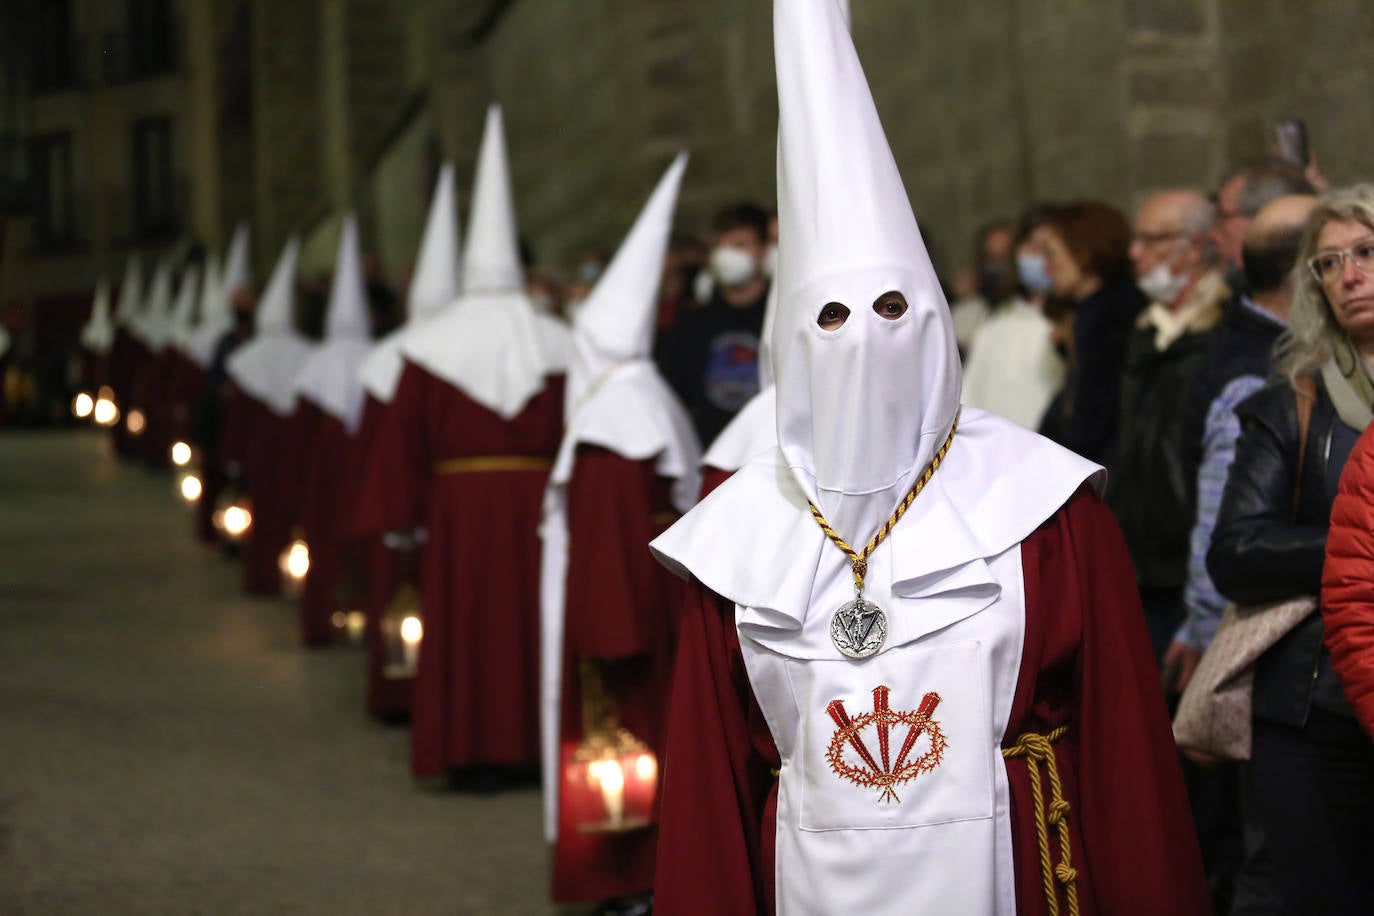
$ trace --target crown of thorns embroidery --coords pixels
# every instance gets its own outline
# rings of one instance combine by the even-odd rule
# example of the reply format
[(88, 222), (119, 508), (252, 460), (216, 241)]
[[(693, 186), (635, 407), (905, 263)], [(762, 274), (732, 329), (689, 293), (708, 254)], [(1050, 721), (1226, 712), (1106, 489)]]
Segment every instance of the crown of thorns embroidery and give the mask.
[[(891, 710), (889, 703), (890, 688), (878, 685), (873, 691), (873, 712), (850, 717), (842, 700), (832, 700), (825, 711), (838, 726), (825, 756), (835, 774), (859, 786), (880, 788), (880, 801), (901, 803), (894, 787), (933, 770), (940, 764), (948, 743), (938, 723), (931, 718), (942, 698), (935, 692), (926, 693), (916, 711)], [(892, 731), (903, 726), (907, 731), (894, 761), (890, 756)], [(928, 736), (930, 746), (923, 755), (907, 760), (921, 734)], [(863, 733), (870, 728), (876, 730), (879, 755), (875, 758), (864, 740)], [(845, 747), (852, 747), (863, 765), (857, 767), (845, 759)]]

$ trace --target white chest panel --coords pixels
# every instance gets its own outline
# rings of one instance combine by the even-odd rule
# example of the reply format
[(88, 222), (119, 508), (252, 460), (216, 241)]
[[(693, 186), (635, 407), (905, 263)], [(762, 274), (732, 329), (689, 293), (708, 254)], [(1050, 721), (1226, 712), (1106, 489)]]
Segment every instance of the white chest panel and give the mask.
[[(1024, 589), (1019, 545), (987, 561), (1001, 595), (983, 609), (906, 642), (890, 643), (878, 654), (866, 660), (815, 657), (814, 644), (790, 657), (786, 640), (772, 639), (767, 647), (741, 633), (741, 647), (752, 685), (782, 758), (777, 815), (777, 904), (781, 914), (1015, 914), (1007, 779), (1000, 752), (1019, 671), (1025, 623)], [(939, 614), (945, 596), (889, 599), (889, 616)], [(807, 613), (828, 615), (832, 609), (812, 608)]]

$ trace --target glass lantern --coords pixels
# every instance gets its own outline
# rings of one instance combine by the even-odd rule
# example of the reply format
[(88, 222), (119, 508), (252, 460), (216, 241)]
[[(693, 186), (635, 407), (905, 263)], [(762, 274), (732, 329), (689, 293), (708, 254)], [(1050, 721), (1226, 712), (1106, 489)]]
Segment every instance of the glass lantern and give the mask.
[(393, 680), (413, 678), (417, 672), (419, 650), (423, 635), (419, 595), (413, 584), (406, 582), (399, 587), (383, 614), (380, 623), (380, 631), (382, 650), (382, 673), (385, 678)]
[(596, 662), (584, 660), (580, 664), (584, 733), (582, 741), (566, 756), (561, 789), (563, 800), (581, 833), (623, 833), (648, 827), (651, 823), (658, 781), (658, 762), (651, 749), (628, 730), (618, 725), (613, 702), (605, 689)]

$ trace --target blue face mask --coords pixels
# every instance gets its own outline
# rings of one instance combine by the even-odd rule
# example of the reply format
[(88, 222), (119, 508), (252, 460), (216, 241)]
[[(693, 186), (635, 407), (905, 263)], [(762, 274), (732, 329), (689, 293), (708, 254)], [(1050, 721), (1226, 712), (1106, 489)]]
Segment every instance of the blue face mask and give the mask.
[(1018, 278), (1022, 286), (1032, 295), (1039, 295), (1047, 293), (1052, 289), (1052, 282), (1047, 270), (1047, 264), (1045, 256), (1041, 254), (1017, 254), (1017, 260)]

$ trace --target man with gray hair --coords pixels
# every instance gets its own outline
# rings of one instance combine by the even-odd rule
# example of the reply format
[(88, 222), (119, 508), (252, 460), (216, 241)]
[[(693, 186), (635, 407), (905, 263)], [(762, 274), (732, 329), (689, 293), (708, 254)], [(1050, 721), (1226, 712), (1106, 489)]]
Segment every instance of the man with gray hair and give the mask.
[(1245, 282), (1242, 267), (1242, 249), (1247, 228), (1259, 211), (1272, 201), (1284, 196), (1316, 194), (1313, 186), (1300, 168), (1285, 160), (1269, 157), (1245, 163), (1226, 174), (1216, 194), (1217, 216), (1212, 237), (1225, 263), (1228, 283), (1239, 292)]
[(1157, 661), (1161, 658), (1183, 617), (1182, 591), (1187, 571), (1189, 536), (1195, 517), (1195, 482), (1184, 472), (1183, 405), (1213, 329), (1222, 318), (1222, 306), (1231, 294), (1220, 273), (1220, 259), (1211, 234), (1216, 210), (1202, 194), (1189, 190), (1168, 190), (1147, 197), (1136, 216), (1131, 253), (1139, 286), (1152, 303), (1139, 316), (1127, 348), (1123, 376), (1121, 421), (1117, 461), (1109, 481), (1107, 499), (1126, 537)]

